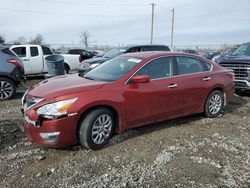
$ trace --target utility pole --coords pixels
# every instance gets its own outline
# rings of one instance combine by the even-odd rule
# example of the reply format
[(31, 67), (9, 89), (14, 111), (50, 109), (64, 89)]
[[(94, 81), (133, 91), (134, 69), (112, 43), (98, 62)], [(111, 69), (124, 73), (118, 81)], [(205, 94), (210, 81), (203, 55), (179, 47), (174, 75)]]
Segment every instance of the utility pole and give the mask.
[(150, 44), (154, 43), (153, 42), (153, 38), (154, 24), (154, 7), (157, 5), (153, 3), (149, 4), (152, 6), (152, 13), (151, 26), (151, 35)]
[(171, 34), (171, 41), (170, 46), (172, 50), (173, 48), (173, 39), (174, 25), (174, 15), (175, 11), (174, 8), (171, 10), (172, 14), (172, 21)]

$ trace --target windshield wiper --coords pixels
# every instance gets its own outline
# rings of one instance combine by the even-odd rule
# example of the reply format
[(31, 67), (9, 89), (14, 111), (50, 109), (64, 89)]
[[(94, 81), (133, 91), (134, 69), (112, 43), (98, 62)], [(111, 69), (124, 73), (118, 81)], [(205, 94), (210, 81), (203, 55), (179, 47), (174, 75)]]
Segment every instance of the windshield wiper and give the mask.
[(83, 76), (83, 78), (91, 80), (96, 80), (92, 78), (87, 76)]

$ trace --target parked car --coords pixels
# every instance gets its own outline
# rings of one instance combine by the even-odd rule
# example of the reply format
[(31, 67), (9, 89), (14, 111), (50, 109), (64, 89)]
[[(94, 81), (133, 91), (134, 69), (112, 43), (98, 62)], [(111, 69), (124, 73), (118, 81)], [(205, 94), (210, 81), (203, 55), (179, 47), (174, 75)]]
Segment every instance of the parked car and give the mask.
[(196, 50), (190, 49), (184, 49), (179, 51), (182, 52), (194, 54), (199, 54)]
[(37, 45), (33, 45), (30, 44), (26, 45), (14, 45), (10, 47), (10, 50), (21, 59), (22, 62), (24, 67), (24, 71), (25, 75), (40, 74), (42, 74), (47, 72), (47, 67), (45, 61), (45, 57), (52, 54), (52, 53), (48, 47)]
[(79, 73), (85, 73), (90, 70), (98, 66), (104, 62), (117, 56), (126, 53), (140, 52), (151, 51), (171, 51), (171, 50), (168, 46), (160, 45), (135, 45), (133, 46), (129, 46), (116, 48), (112, 49), (106, 53), (103, 57), (94, 58), (81, 62), (80, 66), (78, 70)]
[(233, 73), (230, 71), (214, 63), (199, 56), (181, 53), (155, 52), (137, 53), (125, 54), (114, 58), (104, 63), (82, 76), (79, 74), (66, 75), (49, 79), (42, 82), (32, 87), (27, 91), (22, 100), (22, 106), (26, 123), (24, 127), (27, 136), (30, 141), (43, 145), (51, 147), (63, 147), (78, 143), (87, 148), (96, 149), (100, 148), (110, 139), (114, 132), (121, 133), (128, 129), (179, 117), (204, 112), (205, 116), (212, 118), (219, 115), (224, 105), (233, 97), (234, 93)]
[(20, 84), (23, 77), (24, 69), (23, 71), (23, 66), (21, 62), (18, 57), (17, 57), (10, 51), (8, 46), (0, 45), (0, 100), (5, 100), (9, 99), (15, 95), (17, 86)]
[[(45, 60), (45, 59), (48, 55), (52, 55), (51, 49), (45, 46), (44, 46), (28, 44), (23, 44), (25, 45), (14, 45), (9, 48), (22, 60), (24, 67), (25, 75), (27, 75), (42, 74), (47, 73), (47, 66)], [(61, 54), (64, 58), (64, 65), (65, 71), (67, 74), (70, 70), (74, 71), (78, 69), (80, 63), (84, 58), (77, 54), (78, 55), (68, 54)]]
[(202, 56), (210, 60), (212, 60), (212, 58), (216, 56), (221, 54), (221, 52), (206, 52), (202, 54)]
[(100, 50), (87, 50), (89, 51), (93, 54), (94, 54), (95, 57), (101, 57), (105, 55), (105, 52)]
[(224, 52), (223, 53), (223, 54), (228, 55), (230, 55), (234, 53), (234, 51), (239, 47), (232, 47), (234, 48), (229, 48)]
[(235, 78), (234, 80), (237, 93), (238, 92), (249, 92), (250, 90), (250, 43), (245, 43), (241, 45), (240, 46), (240, 47), (235, 50), (232, 55), (224, 56), (218, 59), (217, 62), (220, 65), (231, 70), (235, 73)]
[(232, 48), (229, 48), (225, 51), (218, 55), (213, 57), (212, 59), (215, 63), (216, 62), (220, 59), (219, 58), (226, 56), (234, 54), (232, 53), (238, 48), (236, 47)]
[(70, 49), (67, 54), (59, 54), (62, 55), (64, 57), (65, 65), (65, 69), (66, 73), (69, 73), (70, 69), (71, 70), (75, 71), (79, 69), (78, 68), (81, 62), (83, 61), (91, 58), (95, 56), (90, 52), (86, 50), (82, 49)]

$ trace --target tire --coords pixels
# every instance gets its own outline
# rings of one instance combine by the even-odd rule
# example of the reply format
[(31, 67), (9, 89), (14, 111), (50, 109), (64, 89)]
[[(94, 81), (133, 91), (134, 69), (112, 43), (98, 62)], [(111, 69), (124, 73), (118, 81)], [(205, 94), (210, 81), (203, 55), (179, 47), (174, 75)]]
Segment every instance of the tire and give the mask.
[(7, 78), (0, 78), (0, 100), (7, 100), (11, 98), (15, 95), (16, 91), (16, 86), (13, 81)]
[(223, 108), (224, 101), (224, 97), (222, 92), (218, 90), (213, 90), (208, 96), (205, 105), (205, 110), (204, 108), (205, 115), (206, 117), (211, 118), (217, 117), (221, 112)]
[(69, 74), (69, 68), (67, 64), (64, 64), (64, 72), (65, 74)]
[(98, 108), (88, 113), (82, 121), (81, 121), (79, 130), (78, 134), (79, 138), (79, 141), (82, 146), (86, 148), (95, 150), (100, 148), (104, 146), (112, 136), (114, 132), (114, 123), (115, 123), (113, 114), (109, 109), (103, 108)]

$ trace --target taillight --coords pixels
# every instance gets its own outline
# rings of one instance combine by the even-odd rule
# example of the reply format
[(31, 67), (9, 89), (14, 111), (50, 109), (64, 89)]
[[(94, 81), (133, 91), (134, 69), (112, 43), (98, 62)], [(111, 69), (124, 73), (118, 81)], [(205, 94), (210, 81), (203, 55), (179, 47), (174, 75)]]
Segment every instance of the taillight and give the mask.
[(20, 64), (19, 60), (15, 59), (11, 59), (7, 60), (7, 62), (15, 65), (17, 69), (21, 69), (22, 67), (21, 66), (21, 62)]
[(79, 62), (82, 62), (84, 60), (83, 56), (80, 55), (79, 58)]
[(230, 72), (226, 72), (226, 76), (227, 75), (232, 79), (234, 80), (235, 79), (235, 75), (233, 71), (228, 71)]

